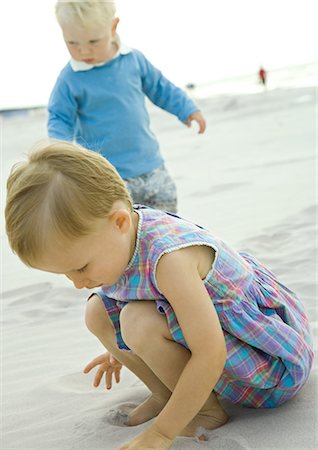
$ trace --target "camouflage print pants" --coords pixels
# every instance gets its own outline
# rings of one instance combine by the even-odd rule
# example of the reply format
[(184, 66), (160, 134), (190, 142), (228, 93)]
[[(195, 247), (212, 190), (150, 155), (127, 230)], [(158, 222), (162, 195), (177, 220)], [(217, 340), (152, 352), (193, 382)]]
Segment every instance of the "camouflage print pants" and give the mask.
[(133, 178), (125, 179), (125, 181), (135, 204), (142, 204), (151, 207), (155, 209), (159, 209), (174, 213), (177, 212), (177, 195), (175, 182), (173, 180), (164, 165), (148, 173)]

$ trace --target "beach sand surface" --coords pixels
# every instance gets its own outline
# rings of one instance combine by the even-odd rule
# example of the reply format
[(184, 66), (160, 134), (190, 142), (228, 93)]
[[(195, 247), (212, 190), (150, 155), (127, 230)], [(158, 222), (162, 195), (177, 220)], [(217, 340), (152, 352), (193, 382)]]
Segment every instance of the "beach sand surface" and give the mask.
[[(189, 130), (168, 114), (150, 106), (152, 127), (158, 138), (169, 169), (177, 183), (179, 194), (179, 213), (210, 229), (239, 250), (248, 250), (264, 263), (301, 297), (310, 319), (316, 348), (317, 338), (317, 249), (316, 168), (317, 164), (316, 143), (317, 126), (316, 121), (317, 93), (314, 88), (280, 89), (251, 95), (223, 96), (200, 100), (200, 106), (207, 119), (208, 127), (204, 135), (197, 135), (196, 126)], [(108, 392), (103, 386), (97, 389), (92, 387), (93, 374), (83, 375), (82, 368), (94, 357), (103, 352), (102, 346), (85, 327), (83, 318), (88, 291), (76, 291), (65, 278), (26, 268), (10, 251), (6, 240), (2, 213), (1, 226), (1, 256), (2, 396), (2, 415), (1, 450), (114, 450), (146, 428), (148, 424), (127, 428), (116, 423), (116, 412), (124, 405), (137, 405), (147, 397), (148, 391), (135, 376), (124, 368), (121, 382)], [(293, 400), (275, 410), (252, 410), (222, 402), (232, 418), (224, 427), (207, 433), (209, 440), (200, 444), (191, 438), (176, 438), (173, 450), (210, 449), (226, 450), (271, 449), (306, 450), (318, 448), (317, 431), (317, 367), (316, 362), (308, 382)], [(46, 136), (44, 111), (36, 111), (28, 114), (2, 118), (1, 176), (1, 201), (5, 198), (5, 180), (12, 164), (21, 159), (35, 141)]]

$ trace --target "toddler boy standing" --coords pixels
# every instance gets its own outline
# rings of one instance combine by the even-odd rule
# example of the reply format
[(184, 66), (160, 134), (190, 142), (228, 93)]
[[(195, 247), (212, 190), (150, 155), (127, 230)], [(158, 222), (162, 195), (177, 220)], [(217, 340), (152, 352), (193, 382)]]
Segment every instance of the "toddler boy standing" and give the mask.
[(140, 51), (129, 48), (122, 44), (116, 32), (119, 19), (115, 17), (115, 2), (103, 0), (99, 1), (56, 2), (56, 16), (62, 30), (64, 39), (72, 59), (60, 73), (50, 97), (48, 108), (48, 133), (50, 137), (63, 140), (75, 141), (89, 149), (100, 153), (114, 165), (126, 183), (135, 203), (145, 204), (154, 208), (175, 212), (177, 208), (176, 186), (165, 166), (158, 142), (150, 127), (150, 119), (145, 103), (145, 95), (156, 105), (176, 116), (189, 127), (193, 120), (199, 124), (199, 134), (205, 131), (205, 119), (195, 103), (181, 90), (163, 76), (161, 72), (150, 63)]

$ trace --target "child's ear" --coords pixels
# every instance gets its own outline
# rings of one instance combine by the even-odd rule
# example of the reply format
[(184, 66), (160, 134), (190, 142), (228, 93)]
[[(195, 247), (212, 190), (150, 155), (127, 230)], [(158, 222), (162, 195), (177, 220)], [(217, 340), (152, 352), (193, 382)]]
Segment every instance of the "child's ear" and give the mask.
[(118, 209), (120, 210), (116, 210), (111, 216), (111, 219), (116, 228), (122, 232), (125, 233), (129, 231), (131, 224), (131, 214), (125, 209)]
[(112, 37), (114, 37), (116, 33), (118, 22), (119, 24), (119, 18), (114, 18), (112, 22), (111, 31)]

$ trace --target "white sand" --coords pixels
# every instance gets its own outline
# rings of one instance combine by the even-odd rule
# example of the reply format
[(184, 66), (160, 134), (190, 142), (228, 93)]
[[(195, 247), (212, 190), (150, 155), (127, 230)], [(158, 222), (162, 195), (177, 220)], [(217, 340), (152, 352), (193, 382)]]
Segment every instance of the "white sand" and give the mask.
[[(168, 165), (178, 184), (181, 214), (209, 228), (239, 249), (247, 249), (264, 262), (301, 296), (311, 319), (314, 336), (317, 337), (317, 324), (314, 320), (317, 312), (315, 277), (315, 226), (316, 126), (315, 121), (316, 93), (314, 88), (293, 90), (278, 90), (249, 96), (223, 97), (199, 102), (209, 122), (205, 136), (197, 136), (194, 130), (188, 130), (167, 114), (151, 107), (153, 128), (159, 139)], [(113, 412), (122, 403), (138, 404), (147, 396), (147, 390), (132, 374), (124, 370), (122, 381), (109, 392), (91, 387), (92, 376), (82, 375), (82, 367), (102, 350), (101, 345), (85, 328), (83, 321), (87, 292), (77, 291), (64, 278), (27, 269), (10, 253), (4, 234), (2, 221), (1, 239), (2, 257), (2, 345), (3, 421), (1, 449), (6, 450), (113, 450), (148, 426), (128, 428), (112, 424)], [(225, 427), (209, 433), (209, 442), (200, 445), (191, 439), (178, 438), (172, 448), (177, 449), (311, 449), (317, 448), (317, 367), (315, 367), (305, 387), (291, 402), (275, 410), (250, 410), (224, 403), (232, 418)], [(3, 119), (2, 174), (6, 179), (11, 164), (20, 159), (34, 141), (45, 136), (45, 118), (42, 112), (31, 116)], [(2, 201), (6, 193), (2, 190)]]

